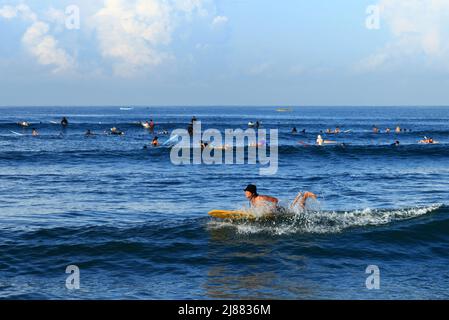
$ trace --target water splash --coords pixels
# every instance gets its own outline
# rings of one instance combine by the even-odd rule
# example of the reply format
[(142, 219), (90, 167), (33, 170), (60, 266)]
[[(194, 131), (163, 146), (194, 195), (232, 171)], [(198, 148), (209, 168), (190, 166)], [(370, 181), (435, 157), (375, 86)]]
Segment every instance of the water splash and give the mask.
[(425, 207), (419, 207), (395, 209), (373, 209), (367, 208), (362, 210), (346, 211), (314, 211), (309, 209), (305, 210), (288, 210), (278, 215), (277, 219), (267, 220), (259, 219), (255, 221), (223, 221), (213, 220), (208, 223), (208, 227), (212, 229), (229, 228), (235, 229), (237, 233), (242, 234), (268, 233), (274, 235), (280, 235), (300, 233), (307, 234), (324, 234), (339, 233), (351, 228), (361, 227), (378, 226), (399, 221), (411, 219), (431, 213), (442, 207), (442, 204), (435, 204)]

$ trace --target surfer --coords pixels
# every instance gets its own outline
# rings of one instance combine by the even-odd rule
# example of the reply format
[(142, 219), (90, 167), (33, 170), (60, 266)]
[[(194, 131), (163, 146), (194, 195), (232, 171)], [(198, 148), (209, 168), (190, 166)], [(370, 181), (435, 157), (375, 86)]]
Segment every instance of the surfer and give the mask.
[(437, 142), (432, 139), (434, 138), (430, 138), (424, 137), (424, 139), (420, 140), (419, 143), (422, 144), (433, 144)]
[(203, 142), (205, 141), (201, 140), (200, 143), (201, 150), (203, 150), (208, 146), (208, 142)]
[(89, 129), (88, 129), (85, 134), (86, 137), (94, 136), (94, 133)]
[(22, 127), (29, 127), (30, 124), (29, 123), (25, 121), (20, 121), (22, 122), (18, 122), (18, 125)]
[(374, 124), (372, 131), (373, 129), (373, 133), (377, 134), (379, 131), (379, 130)]
[(114, 127), (110, 129), (110, 134), (113, 135), (122, 135), (125, 133), (119, 130), (115, 127)]
[(63, 117), (61, 121), (61, 125), (64, 127), (68, 126), (68, 121), (66, 117)]
[(39, 136), (39, 135), (38, 131), (34, 128), (32, 130), (32, 136), (35, 137)]
[(393, 146), (399, 146), (400, 144), (401, 143), (397, 140), (392, 144), (390, 145)]
[(249, 200), (252, 207), (272, 206), (274, 210), (277, 205), (279, 201), (277, 198), (265, 195), (259, 195), (257, 192), (257, 188), (254, 184), (250, 184), (244, 189), (246, 198)]
[[(274, 197), (266, 195), (259, 195), (257, 192), (257, 188), (254, 184), (250, 184), (244, 189), (246, 198), (249, 199), (250, 203), (252, 207), (257, 207), (270, 206), (274, 209), (278, 207), (279, 200)], [(294, 200), (290, 206), (290, 208), (294, 208), (298, 203), (304, 209), (307, 199), (311, 198), (315, 199), (318, 197), (314, 193), (307, 191), (303, 193), (302, 192), (298, 193)]]
[(316, 140), (316, 144), (320, 146), (324, 144), (324, 141), (321, 135), (318, 135)]
[(155, 136), (152, 141), (152, 146), (154, 147), (158, 147), (159, 145), (158, 138), (159, 137)]
[(390, 128), (386, 128), (385, 133), (390, 133), (391, 132)]
[(401, 130), (400, 126), (397, 126), (395, 130), (396, 133), (400, 133), (401, 131)]
[(150, 132), (154, 132), (155, 123), (154, 122), (151, 118), (150, 120), (149, 124), (149, 128)]
[(295, 127), (293, 127), (292, 132), (292, 134), (296, 134), (297, 132), (297, 128)]

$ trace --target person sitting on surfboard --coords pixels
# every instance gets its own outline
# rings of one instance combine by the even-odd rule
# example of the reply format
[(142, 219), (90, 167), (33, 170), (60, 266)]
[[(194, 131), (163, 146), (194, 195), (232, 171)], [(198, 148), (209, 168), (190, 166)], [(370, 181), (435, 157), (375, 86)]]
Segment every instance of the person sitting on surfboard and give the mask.
[(277, 198), (265, 195), (259, 195), (257, 192), (257, 188), (254, 184), (250, 184), (244, 189), (246, 198), (249, 199), (250, 203), (252, 207), (259, 207), (268, 205), (276, 207), (279, 201)]
[(159, 137), (155, 136), (152, 141), (152, 146), (154, 147), (158, 147), (159, 145), (158, 138)]

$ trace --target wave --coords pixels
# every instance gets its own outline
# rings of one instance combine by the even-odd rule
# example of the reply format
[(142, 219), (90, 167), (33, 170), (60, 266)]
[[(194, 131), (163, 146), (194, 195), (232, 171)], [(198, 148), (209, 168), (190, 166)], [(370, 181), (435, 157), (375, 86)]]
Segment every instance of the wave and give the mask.
[[(86, 161), (93, 160), (108, 161), (116, 159), (120, 159), (120, 161), (131, 160), (148, 159), (149, 155), (154, 159), (166, 159), (170, 161), (170, 154), (171, 148), (168, 146), (162, 146), (155, 148), (148, 146), (150, 143), (149, 139), (136, 141), (131, 144), (123, 145), (120, 137), (111, 137), (111, 139), (116, 138), (120, 143), (116, 145), (105, 145), (100, 142), (98, 147), (87, 149), (80, 149), (78, 145), (71, 149), (69, 144), (60, 145), (58, 148), (66, 148), (63, 150), (45, 150), (47, 147), (43, 145), (44, 150), (14, 150), (15, 146), (12, 144), (4, 147), (0, 154), (0, 160), (15, 161), (44, 161), (48, 160), (57, 161), (63, 161), (82, 160)], [(348, 157), (352, 158), (355, 156), (366, 157), (373, 156), (409, 158), (444, 158), (449, 156), (449, 148), (444, 144), (437, 145), (403, 145), (398, 147), (390, 146), (348, 145), (342, 146), (338, 145), (321, 147), (320, 146), (282, 145), (278, 147), (279, 160), (288, 159), (288, 155), (298, 155), (311, 156), (319, 158), (338, 157)], [(225, 152), (220, 150), (224, 159), (226, 152), (232, 152), (236, 153), (237, 148), (233, 148)], [(244, 153), (246, 162), (248, 159), (247, 147)], [(64, 139), (59, 137), (53, 137), (53, 139)], [(148, 149), (143, 149), (146, 144)]]
[(294, 212), (293, 216), (277, 219), (273, 221), (240, 221), (212, 220), (208, 225), (210, 229), (232, 228), (238, 233), (243, 234), (267, 233), (273, 235), (304, 234), (327, 234), (340, 233), (349, 229), (370, 227), (386, 225), (392, 223), (408, 220), (430, 214), (430, 213), (447, 212), (449, 208), (439, 204), (436, 204), (424, 207), (420, 207), (396, 209), (369, 209), (350, 211), (304, 211)]

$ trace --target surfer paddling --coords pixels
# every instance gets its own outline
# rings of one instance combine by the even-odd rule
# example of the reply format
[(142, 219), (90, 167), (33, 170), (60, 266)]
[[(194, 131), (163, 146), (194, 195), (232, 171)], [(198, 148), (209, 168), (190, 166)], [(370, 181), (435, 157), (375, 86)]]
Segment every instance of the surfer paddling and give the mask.
[(277, 198), (265, 195), (259, 195), (257, 192), (257, 188), (254, 184), (250, 184), (244, 189), (246, 198), (249, 200), (252, 207), (271, 206), (276, 207), (279, 201)]
[[(279, 202), (277, 198), (271, 196), (265, 195), (259, 195), (257, 192), (257, 188), (254, 184), (250, 184), (244, 189), (246, 198), (249, 200), (252, 207), (272, 206), (274, 210), (277, 207)], [(302, 192), (298, 193), (298, 194), (290, 206), (290, 208), (295, 207), (298, 203), (304, 209), (307, 199), (311, 198), (315, 199), (318, 197), (313, 193), (308, 191), (303, 193)]]

